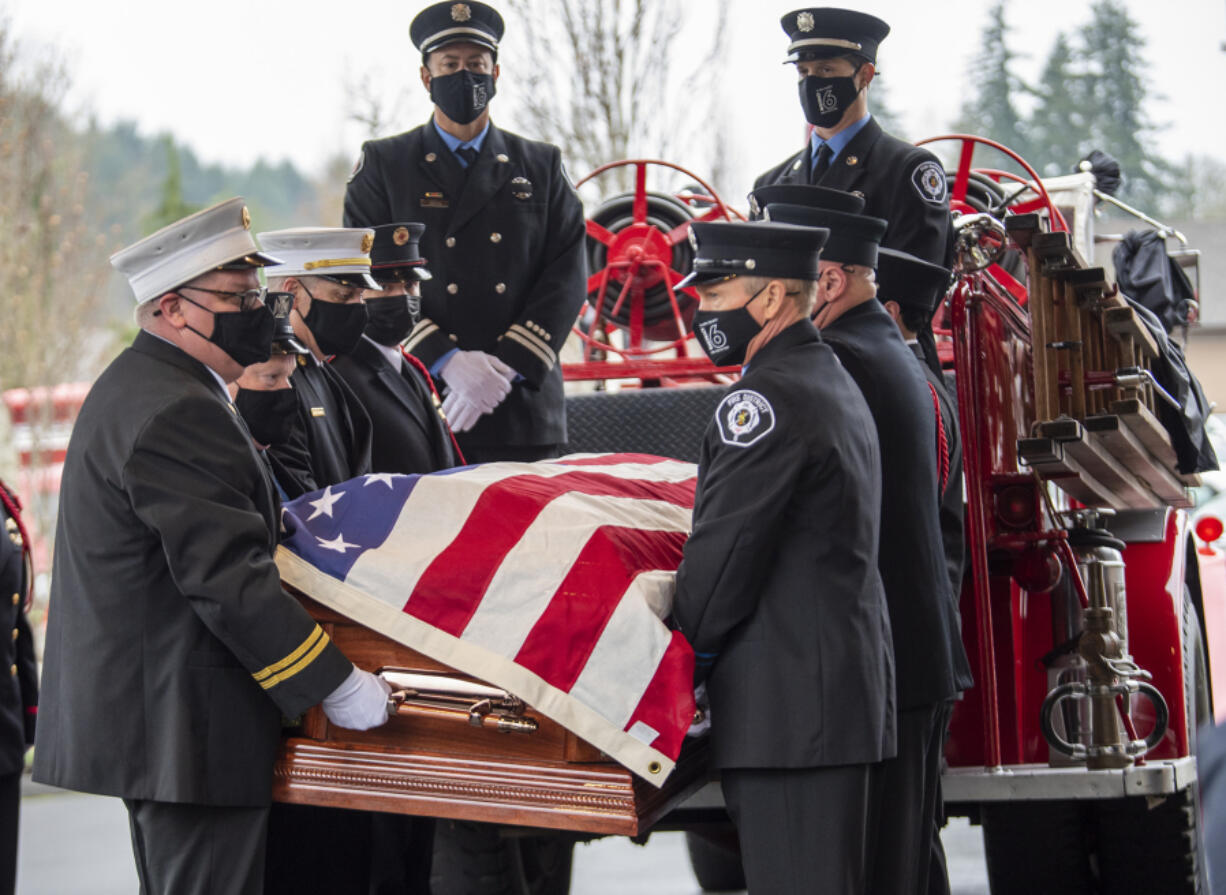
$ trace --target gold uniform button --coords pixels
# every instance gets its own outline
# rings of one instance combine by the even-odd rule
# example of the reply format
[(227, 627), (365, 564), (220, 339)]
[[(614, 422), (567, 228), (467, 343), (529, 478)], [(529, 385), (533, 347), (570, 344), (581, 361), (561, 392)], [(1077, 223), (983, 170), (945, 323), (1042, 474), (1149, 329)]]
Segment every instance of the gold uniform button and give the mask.
[(450, 248), (455, 246), (456, 242), (455, 237), (447, 237), (445, 240), (446, 247)]
[(454, 295), (458, 293), (458, 285), (455, 283), (451, 283), (447, 285), (446, 290), (449, 294)]
[(20, 601), (20, 595), (17, 593), (13, 593), (12, 598), (12, 605), (16, 606)]
[(503, 294), (506, 290), (506, 284), (500, 282), (495, 285), (495, 292), (499, 294)]
[(502, 237), (501, 233), (496, 232), (491, 233), (489, 238), (492, 243), (497, 244), (501, 242)]
[(18, 638), (19, 634), (19, 630), (15, 627), (12, 632), (12, 638), (15, 642)]
[(14, 677), (17, 675), (18, 671), (17, 665), (13, 664), (10, 668), (10, 675)]

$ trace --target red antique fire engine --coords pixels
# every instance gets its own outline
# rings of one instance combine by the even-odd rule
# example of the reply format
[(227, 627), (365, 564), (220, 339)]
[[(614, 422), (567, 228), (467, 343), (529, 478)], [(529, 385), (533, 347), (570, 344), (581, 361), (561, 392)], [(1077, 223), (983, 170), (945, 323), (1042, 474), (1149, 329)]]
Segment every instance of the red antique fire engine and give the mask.
[[(976, 138), (956, 137), (962, 147), (951, 190), (957, 245), (957, 275), (943, 314), (947, 366), (956, 383), (964, 449), (968, 568), (961, 597), (964, 638), (977, 680), (954, 713), (944, 793), (949, 809), (983, 824), (993, 893), (1197, 892), (1202, 881), (1194, 742), (1195, 727), (1212, 719), (1214, 684), (1226, 688), (1226, 563), (1215, 543), (1223, 528), (1216, 520), (1189, 522), (1191, 476), (1179, 474), (1173, 443), (1157, 418), (1168, 395), (1153, 374), (1159, 346), (1103, 268), (1093, 266), (1095, 182), (1090, 172), (1045, 182), (1008, 149), (1021, 174), (972, 166)], [(706, 780), (703, 739), (690, 742), (663, 788), (648, 785), (508, 693), (462, 676), (304, 599), (348, 655), (367, 667), (396, 666), (410, 695), (398, 720), (367, 734), (333, 730), (316, 710), (286, 743), (277, 766), (276, 798), (446, 818), (434, 856), (452, 891), (466, 891), (465, 874), (480, 873), (505, 893), (567, 892), (572, 843), (593, 836), (685, 828), (698, 881), (709, 890), (743, 887), (735, 841), (716, 786)], [(693, 258), (687, 236), (693, 220), (738, 217), (703, 181), (666, 162), (630, 161), (603, 167), (579, 184), (629, 166), (635, 189), (601, 201), (588, 221), (589, 303), (576, 328), (583, 358), (567, 365), (570, 449), (652, 453), (695, 460), (700, 436), (733, 370), (717, 370), (689, 346), (688, 326), (697, 298), (674, 288)], [(691, 181), (686, 188), (648, 190), (654, 168)]]

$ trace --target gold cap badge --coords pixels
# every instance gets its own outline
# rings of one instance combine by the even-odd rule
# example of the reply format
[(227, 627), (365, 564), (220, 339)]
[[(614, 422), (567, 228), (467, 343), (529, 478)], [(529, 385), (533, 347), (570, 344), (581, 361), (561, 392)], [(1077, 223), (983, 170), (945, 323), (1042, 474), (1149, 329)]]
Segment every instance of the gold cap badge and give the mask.
[(815, 23), (812, 13), (808, 11), (802, 11), (797, 17), (797, 26), (801, 32), (810, 32), (814, 29)]
[(461, 22), (465, 22), (471, 20), (471, 9), (469, 5), (465, 3), (456, 3), (451, 6), (450, 10), (452, 21)]
[(403, 246), (409, 241), (410, 235), (407, 227), (398, 227), (393, 233), (393, 242), (398, 246)]
[(244, 229), (250, 229), (251, 221), (251, 216), (247, 207), (243, 205), (241, 212), (241, 222)]
[(364, 253), (369, 253), (373, 245), (374, 239), (373, 234), (367, 233), (363, 235), (359, 250)]

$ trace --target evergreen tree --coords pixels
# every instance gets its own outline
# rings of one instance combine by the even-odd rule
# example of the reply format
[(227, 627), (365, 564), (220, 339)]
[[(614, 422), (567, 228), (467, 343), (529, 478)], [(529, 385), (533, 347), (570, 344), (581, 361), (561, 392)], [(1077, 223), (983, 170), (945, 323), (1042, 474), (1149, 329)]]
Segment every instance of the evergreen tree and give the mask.
[(163, 139), (167, 170), (162, 185), (160, 204), (142, 221), (146, 232), (152, 232), (200, 210), (201, 206), (186, 203), (183, 195), (182, 172), (179, 154), (171, 137), (167, 135)]
[(1071, 67), (1072, 51), (1068, 37), (1062, 31), (1057, 37), (1040, 77), (1037, 91), (1038, 100), (1029, 122), (1030, 154), (1027, 160), (1041, 176), (1053, 176), (1072, 172), (1081, 158), (1093, 147), (1088, 146), (1086, 111), (1089, 107), (1085, 94), (1085, 81)]
[[(871, 114), (886, 132), (901, 139), (910, 139), (907, 135), (907, 129), (891, 103), (891, 94), (885, 81), (879, 77), (874, 79), (869, 91), (869, 103)], [(930, 134), (923, 134), (922, 136), (935, 135), (935, 131)]]
[(1009, 29), (1006, 21), (1004, 0), (997, 0), (988, 12), (988, 22), (982, 34), (980, 52), (971, 63), (968, 80), (973, 91), (964, 104), (961, 116), (955, 127), (962, 132), (986, 137), (1001, 143), (1025, 157), (1029, 148), (1024, 123), (1015, 103), (1015, 97), (1026, 88), (1012, 72), (1012, 63), (1018, 56), (1008, 46)]
[(1088, 118), (1084, 129), (1094, 147), (1108, 152), (1120, 161), (1126, 179), (1120, 197), (1155, 211), (1167, 188), (1170, 166), (1158, 157), (1154, 149), (1154, 129), (1146, 113), (1145, 102), (1153, 98), (1146, 85), (1143, 37), (1139, 25), (1129, 14), (1122, 0), (1096, 0), (1092, 8), (1091, 20), (1082, 31), (1082, 55), (1086, 64), (1083, 108)]

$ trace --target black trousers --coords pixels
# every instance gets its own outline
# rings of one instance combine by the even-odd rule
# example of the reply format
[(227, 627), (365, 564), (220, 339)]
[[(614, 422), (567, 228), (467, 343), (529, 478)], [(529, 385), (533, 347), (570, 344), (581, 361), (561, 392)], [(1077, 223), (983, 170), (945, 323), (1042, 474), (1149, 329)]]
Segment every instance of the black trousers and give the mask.
[(20, 770), (14, 773), (0, 776), (0, 895), (11, 895), (15, 890), (18, 848), (18, 835), (22, 773)]
[(264, 858), (268, 808), (234, 808), (124, 799), (129, 815), (132, 843), (142, 895), (261, 895), (264, 875)]
[(471, 464), (500, 461), (531, 462), (539, 460), (554, 459), (561, 456), (560, 445), (554, 445), (489, 447), (485, 446), (470, 446), (465, 444), (462, 436), (459, 436), (460, 444), (467, 464)]
[(948, 700), (927, 706), (899, 711), (897, 717), (897, 757), (875, 765), (873, 779), (873, 815), (872, 822), (874, 851), (870, 859), (872, 869), (869, 891), (875, 895), (928, 895), (935, 848), (939, 846), (938, 815), (943, 812), (939, 790), (943, 749), (953, 704)]
[(866, 889), (872, 765), (868, 764), (796, 769), (723, 769), (721, 776), (726, 805), (736, 826), (749, 892), (755, 895), (861, 895)]

